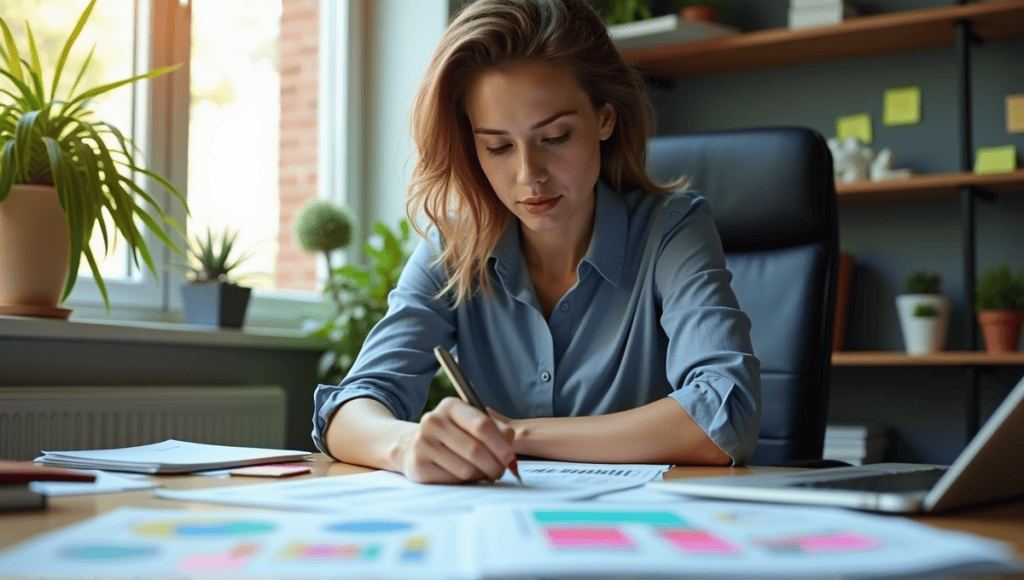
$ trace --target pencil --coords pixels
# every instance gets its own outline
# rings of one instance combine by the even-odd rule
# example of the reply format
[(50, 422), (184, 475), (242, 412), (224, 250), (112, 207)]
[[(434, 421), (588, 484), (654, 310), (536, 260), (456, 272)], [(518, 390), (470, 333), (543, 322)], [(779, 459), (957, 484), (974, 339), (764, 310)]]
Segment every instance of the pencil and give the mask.
[[(479, 398), (468, 379), (464, 374), (454, 358), (444, 346), (436, 346), (434, 350), (435, 356), (446, 374), (451, 381), (461, 399), (467, 404), (486, 414), (486, 409)], [(523, 481), (518, 471), (517, 460), (514, 456), (507, 466), (522, 486)]]

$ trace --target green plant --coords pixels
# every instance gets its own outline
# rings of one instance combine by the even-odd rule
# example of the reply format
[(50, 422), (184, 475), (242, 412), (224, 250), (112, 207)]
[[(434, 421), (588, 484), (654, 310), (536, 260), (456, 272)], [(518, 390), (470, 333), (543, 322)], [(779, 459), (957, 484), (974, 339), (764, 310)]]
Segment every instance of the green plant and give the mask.
[[(14, 184), (51, 185), (55, 187), (61, 208), (67, 216), (70, 242), (68, 276), (61, 299), (66, 299), (75, 285), (82, 256), (86, 259), (108, 309), (109, 299), (97, 262), (89, 243), (97, 226), (102, 237), (104, 252), (112, 251), (118, 234), (122, 236), (136, 265), (140, 256), (155, 276), (156, 268), (137, 221), (143, 224), (174, 252), (183, 256), (183, 252), (162, 229), (159, 219), (186, 235), (179, 222), (166, 214), (132, 178), (133, 173), (148, 176), (177, 197), (187, 209), (184, 197), (164, 178), (135, 163), (137, 147), (114, 126), (94, 119), (89, 107), (91, 99), (116, 88), (173, 71), (177, 66), (167, 67), (75, 93), (94, 53), (89, 51), (66, 97), (57, 97), (58, 86), (70, 53), (97, 0), (91, 0), (64, 44), (55, 67), (49, 91), (44, 84), (44, 74), (31, 28), (26, 24), (29, 60), (23, 57), (6, 22), (0, 19), (4, 42), (0, 47), (0, 84), (0, 203), (9, 196)], [(144, 208), (144, 204), (151, 205), (156, 215)], [(108, 219), (113, 231), (108, 233)]]
[(923, 270), (915, 272), (909, 276), (906, 282), (906, 292), (910, 294), (940, 294), (941, 276), (937, 273), (930, 273)]
[[(326, 384), (337, 384), (347, 375), (369, 333), (386, 313), (388, 308), (387, 297), (397, 284), (401, 271), (409, 259), (410, 226), (406, 220), (400, 220), (397, 233), (378, 221), (373, 228), (375, 238), (363, 246), (366, 260), (360, 263), (347, 264), (334, 269), (330, 253), (349, 245), (351, 228), (345, 211), (330, 202), (318, 201), (303, 207), (297, 215), (295, 227), (296, 235), (304, 249), (323, 253), (330, 273), (323, 293), (334, 303), (334, 315), (312, 332), (312, 336), (329, 340), (331, 345), (321, 358), (318, 371), (319, 380)], [(444, 374), (439, 372), (432, 380), (425, 411), (433, 409), (443, 397), (455, 395), (454, 388)]]
[(975, 302), (977, 311), (991, 309), (1012, 309), (1017, 310), (1024, 309), (1024, 269), (1014, 275), (1005, 261), (996, 266), (985, 270), (977, 280)]
[(197, 235), (192, 238), (188, 248), (189, 262), (187, 266), (189, 282), (194, 283), (219, 282), (228, 283), (237, 282), (231, 275), (232, 271), (243, 262), (252, 256), (253, 249), (246, 250), (237, 258), (231, 260), (231, 253), (235, 246), (238, 232), (227, 229), (218, 234), (208, 227), (206, 235), (202, 237)]
[(939, 311), (934, 305), (921, 303), (917, 304), (913, 312), (913, 316), (918, 317), (935, 317), (939, 315)]
[(652, 14), (651, 0), (592, 0), (592, 4), (598, 11), (606, 25), (613, 25), (629, 23), (637, 20), (651, 18)]

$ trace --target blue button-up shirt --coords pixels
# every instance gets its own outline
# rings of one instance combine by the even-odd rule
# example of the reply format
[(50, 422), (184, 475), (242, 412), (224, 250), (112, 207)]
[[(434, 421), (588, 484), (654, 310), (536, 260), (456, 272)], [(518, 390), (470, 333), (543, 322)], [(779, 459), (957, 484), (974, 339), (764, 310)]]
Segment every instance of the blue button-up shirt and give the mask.
[(350, 372), (339, 385), (320, 385), (315, 392), (314, 443), (326, 452), (323, 436), (328, 421), (341, 404), (356, 397), (370, 397), (383, 403), (397, 419), (412, 420), (423, 410), (431, 380), (439, 367), (431, 350), (439, 344), (457, 352), (459, 363), (485, 405), (511, 418), (600, 415), (635, 408), (668, 396), (678, 402), (736, 465), (750, 458), (758, 438), (761, 411), (760, 364), (753, 354), (749, 337), (750, 321), (737, 305), (720, 240), (706, 200), (690, 191), (672, 194), (620, 193), (601, 181), (596, 188), (594, 228), (588, 251), (577, 267), (578, 281), (544, 318), (520, 249), (518, 220), (513, 219), (488, 260), (494, 296), (479, 292), (452, 311), (450, 302), (433, 298), (447, 281), (443, 266), (433, 264), (440, 242), (435, 231), (416, 248), (389, 299), (389, 311), (370, 333)]

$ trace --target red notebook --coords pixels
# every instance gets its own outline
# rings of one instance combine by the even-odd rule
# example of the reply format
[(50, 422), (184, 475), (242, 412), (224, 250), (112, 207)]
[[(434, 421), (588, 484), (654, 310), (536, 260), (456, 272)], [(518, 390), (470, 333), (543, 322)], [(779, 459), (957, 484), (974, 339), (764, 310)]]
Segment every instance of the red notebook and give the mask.
[(47, 481), (94, 481), (96, 476), (61, 468), (37, 465), (29, 461), (14, 461), (0, 460), (0, 484), (14, 484), (40, 480)]

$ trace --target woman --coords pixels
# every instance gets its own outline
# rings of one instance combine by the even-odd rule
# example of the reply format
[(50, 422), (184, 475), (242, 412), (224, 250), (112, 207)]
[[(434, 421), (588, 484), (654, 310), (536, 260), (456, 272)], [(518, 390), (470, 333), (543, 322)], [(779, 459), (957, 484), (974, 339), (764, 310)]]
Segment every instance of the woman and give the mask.
[[(615, 50), (599, 17), (585, 0), (480, 0), (467, 7), (449, 24), (422, 82), (414, 108), (413, 130), (418, 156), (406, 207), (413, 218), (423, 212), (432, 224), (389, 298), (389, 311), (371, 333), (348, 376), (337, 386), (320, 385), (315, 394), (314, 440), (319, 448), (340, 460), (399, 472), (416, 481), (447, 483), (499, 478), (516, 454), (570, 461), (728, 465), (746, 462), (756, 443), (760, 419), (760, 368), (749, 343), (749, 320), (738, 308), (709, 206), (700, 196), (653, 183), (644, 171), (649, 109), (640, 80)], [(410, 422), (424, 407), (430, 380), (439, 368), (431, 352), (436, 344), (456, 349), (460, 363), (489, 410), (486, 415), (450, 397), (416, 423)]]

